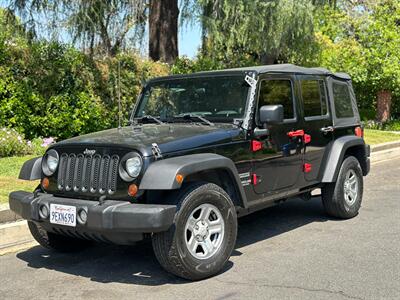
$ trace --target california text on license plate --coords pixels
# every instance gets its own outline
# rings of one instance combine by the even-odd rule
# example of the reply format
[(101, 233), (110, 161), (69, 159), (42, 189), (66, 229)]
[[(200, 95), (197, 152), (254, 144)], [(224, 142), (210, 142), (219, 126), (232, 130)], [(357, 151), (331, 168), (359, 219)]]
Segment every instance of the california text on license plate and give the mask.
[(71, 206), (55, 204), (50, 204), (50, 223), (61, 225), (76, 227), (76, 208), (75, 206)]

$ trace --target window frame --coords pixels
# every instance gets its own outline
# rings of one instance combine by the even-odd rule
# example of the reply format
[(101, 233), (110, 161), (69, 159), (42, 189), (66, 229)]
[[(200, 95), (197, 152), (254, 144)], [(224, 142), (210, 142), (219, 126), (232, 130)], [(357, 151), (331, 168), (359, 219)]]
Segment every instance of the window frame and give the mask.
[[(240, 71), (235, 71), (227, 73), (224, 72), (212, 74), (212, 76), (206, 72), (202, 74), (196, 73), (185, 75), (174, 75), (159, 77), (154, 78), (149, 80), (144, 83), (136, 99), (136, 101), (131, 110), (130, 115), (129, 121), (133, 122), (134, 119), (139, 118), (138, 114), (142, 106), (145, 95), (145, 93), (152, 84), (162, 83), (179, 79), (196, 79), (216, 77), (239, 77), (243, 76), (243, 80), (248, 73)], [(232, 118), (235, 120), (244, 120), (247, 116), (250, 104), (250, 100), (251, 87), (249, 87), (246, 97), (244, 109), (243, 117), (239, 118)], [(216, 118), (215, 120), (211, 121), (217, 123), (223, 123), (227, 120), (220, 120)]]
[[(332, 91), (332, 108), (334, 111), (336, 120), (337, 119), (343, 120), (348, 119), (354, 119), (356, 115), (355, 111), (353, 106), (351, 93), (348, 85), (347, 82), (337, 81), (339, 80), (334, 80), (331, 85)], [(353, 114), (352, 116), (342, 117), (338, 117), (336, 109), (336, 105), (334, 91), (334, 86), (335, 84), (345, 86), (345, 87), (347, 90), (349, 97), (351, 108)]]
[(294, 79), (290, 76), (284, 76), (280, 75), (278, 76), (271, 76), (260, 78), (258, 85), (256, 105), (256, 113), (255, 120), (257, 125), (261, 125), (261, 121), (260, 123), (259, 118), (260, 99), (260, 95), (262, 83), (265, 81), (283, 81), (281, 80), (289, 81), (291, 86), (292, 105), (293, 109), (293, 118), (284, 119), (283, 122), (284, 124), (293, 123), (297, 122), (298, 118), (297, 106), (296, 103), (295, 83)]
[[(328, 83), (325, 78), (320, 76), (304, 75), (298, 75), (297, 78), (299, 89), (299, 95), (301, 99), (301, 104), (302, 102), (301, 108), (304, 120), (306, 121), (321, 120), (328, 120), (331, 118), (331, 114), (329, 102), (329, 98)], [(326, 114), (322, 115), (312, 116), (307, 116), (306, 117), (304, 107), (305, 109), (305, 104), (303, 96), (303, 89), (301, 83), (301, 81), (307, 81), (305, 80), (318, 81), (318, 82), (322, 81), (324, 85), (325, 100), (326, 110)]]

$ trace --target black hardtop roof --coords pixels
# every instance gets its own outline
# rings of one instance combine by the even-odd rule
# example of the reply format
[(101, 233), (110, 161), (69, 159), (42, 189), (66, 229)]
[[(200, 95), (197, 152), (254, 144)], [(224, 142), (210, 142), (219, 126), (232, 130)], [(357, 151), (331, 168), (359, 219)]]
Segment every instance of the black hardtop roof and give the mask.
[(211, 75), (228, 75), (241, 73), (256, 72), (257, 74), (278, 73), (298, 74), (305, 75), (309, 75), (332, 76), (344, 80), (351, 80), (350, 76), (346, 73), (334, 73), (324, 68), (319, 67), (311, 68), (304, 67), (298, 66), (291, 64), (277, 64), (273, 65), (268, 65), (248, 67), (235, 68), (219, 70), (211, 71), (204, 71), (190, 74), (180, 75), (174, 75), (155, 78), (149, 81), (156, 81), (164, 79), (174, 79), (194, 77), (200, 76)]

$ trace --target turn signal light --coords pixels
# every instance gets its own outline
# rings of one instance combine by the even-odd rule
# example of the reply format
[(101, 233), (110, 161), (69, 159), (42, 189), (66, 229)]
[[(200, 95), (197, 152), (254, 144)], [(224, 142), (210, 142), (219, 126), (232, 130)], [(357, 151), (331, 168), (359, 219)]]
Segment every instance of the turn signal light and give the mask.
[(42, 186), (45, 190), (46, 189), (49, 187), (49, 179), (46, 177), (45, 176), (42, 180)]
[(131, 184), (130, 186), (129, 184), (128, 190), (128, 194), (133, 197), (137, 194), (138, 190), (138, 188), (136, 184)]
[(184, 178), (183, 175), (179, 174), (177, 174), (175, 180), (176, 178), (176, 180), (180, 185), (182, 183)]

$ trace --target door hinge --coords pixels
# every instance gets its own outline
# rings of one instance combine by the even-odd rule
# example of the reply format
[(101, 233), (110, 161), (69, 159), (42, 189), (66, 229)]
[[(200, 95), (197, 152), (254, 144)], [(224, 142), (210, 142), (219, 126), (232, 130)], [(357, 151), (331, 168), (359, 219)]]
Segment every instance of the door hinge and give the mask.
[(261, 141), (253, 140), (251, 142), (251, 150), (252, 152), (256, 152), (262, 149), (263, 147), (263, 143)]
[(312, 165), (309, 163), (304, 163), (303, 167), (303, 171), (304, 173), (308, 173), (312, 171)]

